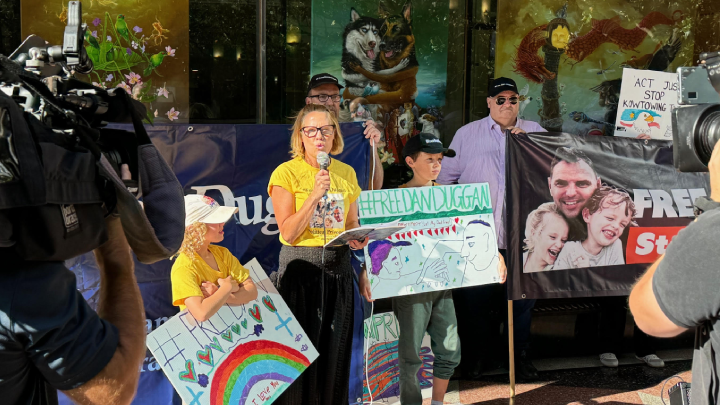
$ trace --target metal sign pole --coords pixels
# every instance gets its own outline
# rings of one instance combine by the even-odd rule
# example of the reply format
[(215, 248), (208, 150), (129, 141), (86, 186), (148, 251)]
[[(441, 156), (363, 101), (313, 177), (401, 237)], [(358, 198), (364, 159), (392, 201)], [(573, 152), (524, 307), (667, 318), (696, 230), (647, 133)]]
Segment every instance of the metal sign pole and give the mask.
[(514, 332), (513, 309), (513, 301), (508, 299), (508, 328), (509, 350), (509, 369), (510, 391), (510, 398), (515, 398), (515, 372), (514, 349)]

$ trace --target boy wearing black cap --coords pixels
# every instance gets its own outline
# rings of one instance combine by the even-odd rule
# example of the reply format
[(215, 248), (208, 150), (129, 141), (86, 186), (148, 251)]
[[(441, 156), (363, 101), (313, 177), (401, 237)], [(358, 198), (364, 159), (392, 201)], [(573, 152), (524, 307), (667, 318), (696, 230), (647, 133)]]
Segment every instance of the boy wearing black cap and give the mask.
[[(422, 405), (421, 389), (417, 376), (423, 361), (419, 355), (423, 338), (426, 330), (430, 336), (434, 355), (432, 405), (442, 405), (450, 378), (460, 361), (460, 343), (457, 332), (457, 323), (451, 290), (444, 290), (392, 298), (393, 310), (399, 322), (400, 332), (398, 347), (400, 374), (400, 400), (403, 405)], [(455, 151), (443, 147), (442, 143), (434, 134), (421, 133), (408, 140), (403, 150), (404, 161), (413, 171), (413, 178), (399, 188), (434, 186), (438, 184), (434, 181), (440, 172), (443, 157), (455, 157)]]

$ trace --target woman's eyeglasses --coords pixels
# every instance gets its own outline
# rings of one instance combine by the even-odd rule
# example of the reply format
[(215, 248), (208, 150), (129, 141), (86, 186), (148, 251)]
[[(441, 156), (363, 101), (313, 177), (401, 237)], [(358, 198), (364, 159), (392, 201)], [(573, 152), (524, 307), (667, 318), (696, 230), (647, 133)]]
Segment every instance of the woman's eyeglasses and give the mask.
[(310, 98), (317, 98), (321, 103), (325, 103), (329, 100), (327, 99), (332, 99), (333, 102), (336, 103), (340, 101), (341, 97), (340, 95), (331, 95), (321, 94), (319, 95), (307, 96)]
[(335, 127), (332, 125), (325, 125), (327, 126), (317, 127), (310, 126), (302, 127), (301, 129), (304, 135), (309, 138), (315, 138), (319, 132), (324, 137), (329, 137), (334, 135), (335, 131)]
[(501, 105), (505, 104), (505, 102), (509, 100), (512, 105), (514, 105), (518, 103), (519, 98), (515, 96), (509, 98), (505, 97), (497, 97), (495, 100), (497, 105)]

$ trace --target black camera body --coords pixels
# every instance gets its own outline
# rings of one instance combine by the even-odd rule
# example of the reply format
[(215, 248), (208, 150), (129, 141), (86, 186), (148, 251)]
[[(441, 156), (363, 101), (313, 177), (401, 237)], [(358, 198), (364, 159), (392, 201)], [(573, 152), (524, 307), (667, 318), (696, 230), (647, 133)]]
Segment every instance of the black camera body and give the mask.
[[(22, 260), (37, 261), (66, 260), (92, 250), (107, 240), (104, 216), (119, 215), (127, 240), (140, 262), (150, 263), (170, 257), (180, 248), (184, 232), (184, 211), (183, 190), (172, 171), (152, 143), (142, 123), (146, 111), (143, 104), (133, 99), (122, 89), (105, 90), (73, 78), (76, 73), (89, 73), (94, 68), (83, 46), (87, 25), (81, 23), (82, 11), (80, 1), (70, 1), (68, 7), (68, 24), (65, 30), (63, 46), (53, 46), (33, 34), (8, 58), (0, 54), (0, 253), (9, 252)], [(133, 124), (135, 132), (105, 128), (109, 122)]]
[(675, 167), (682, 172), (707, 172), (709, 161), (716, 143), (720, 140), (720, 52), (700, 54), (704, 63), (696, 67), (684, 67), (678, 68), (679, 87), (678, 92), (678, 101), (680, 105), (674, 108), (672, 112), (673, 154)]

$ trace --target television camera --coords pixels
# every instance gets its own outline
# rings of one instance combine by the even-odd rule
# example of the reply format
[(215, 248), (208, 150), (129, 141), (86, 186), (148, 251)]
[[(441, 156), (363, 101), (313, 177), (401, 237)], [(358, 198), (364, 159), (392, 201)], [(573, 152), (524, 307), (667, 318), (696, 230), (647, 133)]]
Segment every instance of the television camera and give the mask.
[[(84, 47), (87, 25), (82, 23), (82, 7), (80, 1), (70, 1), (62, 46), (52, 45), (36, 35), (30, 35), (10, 57), (0, 56), (0, 253), (10, 250), (23, 260), (65, 260), (94, 249), (107, 239), (104, 216), (111, 214), (120, 216), (128, 242), (141, 262), (149, 263), (169, 257), (179, 249), (184, 233), (184, 205), (182, 188), (170, 168), (152, 144), (142, 123), (146, 108), (120, 88), (105, 90), (76, 79), (75, 74), (88, 74), (94, 69)], [(107, 127), (107, 123), (132, 123), (134, 132)]]
[(677, 70), (679, 79), (678, 100), (679, 105), (672, 111), (673, 150), (674, 164), (677, 169), (684, 172), (708, 172), (708, 164), (714, 148), (720, 137), (720, 51), (700, 54), (701, 64), (696, 67), (682, 67)]

